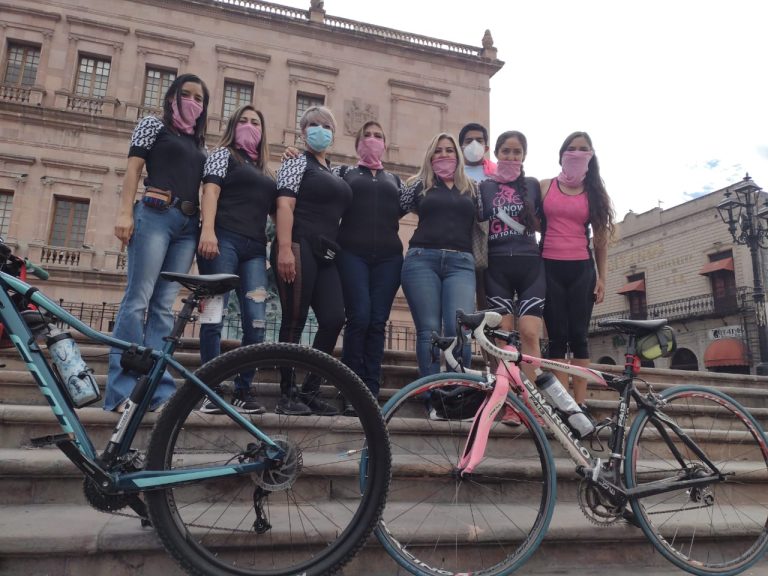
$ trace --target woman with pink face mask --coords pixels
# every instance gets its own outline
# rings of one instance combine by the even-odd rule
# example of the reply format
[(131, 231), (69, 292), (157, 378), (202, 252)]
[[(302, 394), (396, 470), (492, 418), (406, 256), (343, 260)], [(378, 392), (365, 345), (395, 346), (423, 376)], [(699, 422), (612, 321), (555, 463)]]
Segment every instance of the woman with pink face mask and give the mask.
[[(268, 167), (268, 148), (264, 115), (252, 105), (245, 105), (236, 111), (229, 120), (218, 147), (209, 156), (205, 164), (203, 182), (201, 235), (198, 247), (198, 267), (201, 274), (229, 273), (239, 275), (241, 282), (236, 291), (240, 306), (243, 333), (242, 346), (263, 342), (265, 337), (267, 287), (266, 266), (266, 226), (268, 214), (274, 209), (277, 191), (274, 177)], [(232, 404), (241, 413), (263, 413), (264, 409), (251, 394), (250, 385), (254, 375), (253, 371), (235, 376)], [(201, 361), (205, 363), (219, 355), (222, 325), (220, 320), (217, 324), (203, 323), (200, 330)], [(220, 409), (206, 399), (200, 410), (207, 413), (221, 413)]]
[[(599, 171), (599, 167), (590, 136), (585, 132), (575, 132), (567, 137), (560, 149), (561, 174), (554, 179), (541, 181), (542, 200), (542, 256), (545, 266), (547, 290), (544, 318), (549, 340), (549, 358), (563, 362), (569, 349), (571, 354), (571, 363), (580, 366), (589, 366), (588, 327), (594, 304), (602, 302), (604, 297), (607, 250), (608, 243), (614, 232), (614, 212)], [(573, 395), (578, 404), (583, 404), (587, 394), (587, 382), (580, 378), (573, 378)], [(557, 373), (557, 377), (567, 386), (567, 374)]]
[[(404, 213), (400, 208), (400, 198), (405, 188), (400, 178), (384, 169), (382, 162), (386, 147), (386, 136), (379, 122), (369, 120), (356, 132), (355, 147), (359, 159), (356, 166), (337, 166), (332, 170), (347, 182), (352, 190), (352, 201), (342, 219), (337, 240), (341, 248), (337, 261), (343, 290), (346, 321), (344, 331), (342, 360), (361, 378), (374, 395), (378, 397), (385, 340), (385, 327), (399, 286), (403, 258), (401, 241), (399, 237), (399, 220)], [(352, 409), (346, 404), (345, 413)]]
[[(200, 78), (192, 74), (183, 74), (176, 78), (164, 95), (162, 119), (149, 115), (139, 121), (132, 135), (120, 201), (120, 209), (114, 233), (127, 249), (127, 287), (116, 318), (113, 334), (117, 338), (157, 349), (161, 348), (173, 325), (172, 307), (180, 287), (178, 283), (160, 279), (160, 272), (188, 273), (193, 260), (199, 232), (199, 189), (206, 157), (204, 136), (207, 122), (208, 90)], [(121, 351), (112, 349), (109, 358), (109, 370), (104, 410), (121, 411), (136, 383), (136, 375), (120, 368)], [(171, 374), (166, 371), (149, 408), (155, 410), (173, 394), (175, 387)], [(147, 172), (141, 200), (135, 201), (138, 185), (145, 167)]]
[[(440, 369), (439, 359), (432, 357), (431, 335), (433, 331), (448, 336), (455, 336), (457, 308), (471, 313), (475, 304), (475, 262), (472, 250), (472, 231), (481, 209), (475, 183), (465, 174), (463, 157), (455, 138), (446, 132), (436, 136), (429, 145), (419, 172), (408, 181), (408, 186), (401, 199), (401, 209), (417, 213), (419, 221), (411, 240), (402, 267), (402, 285), (417, 329), (417, 357), (420, 375), (424, 376), (437, 373)], [(467, 342), (462, 357), (465, 366), (469, 366), (471, 350)]]

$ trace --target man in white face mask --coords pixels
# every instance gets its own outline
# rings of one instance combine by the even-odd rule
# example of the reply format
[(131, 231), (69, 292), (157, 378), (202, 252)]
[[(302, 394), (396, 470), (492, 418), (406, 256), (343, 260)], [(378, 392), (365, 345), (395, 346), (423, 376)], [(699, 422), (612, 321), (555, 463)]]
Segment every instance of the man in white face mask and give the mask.
[(495, 163), (485, 157), (489, 150), (488, 141), (488, 132), (486, 128), (480, 124), (476, 123), (469, 123), (462, 128), (459, 134), (459, 141), (464, 155), (465, 163), (465, 170), (468, 176), (469, 176), (478, 183), (490, 177), (495, 173), (496, 167)]

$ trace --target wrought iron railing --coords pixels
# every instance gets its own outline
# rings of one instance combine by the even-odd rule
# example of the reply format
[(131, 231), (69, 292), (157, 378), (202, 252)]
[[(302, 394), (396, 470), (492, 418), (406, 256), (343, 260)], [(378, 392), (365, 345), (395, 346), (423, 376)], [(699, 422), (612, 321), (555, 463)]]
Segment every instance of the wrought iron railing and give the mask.
[[(698, 318), (738, 314), (750, 305), (751, 288), (739, 287), (733, 297), (715, 299), (711, 293), (648, 305), (646, 319), (665, 318), (669, 320), (681, 320), (691, 318)], [(597, 315), (592, 317), (589, 328), (589, 333), (597, 333), (606, 331), (598, 326), (599, 322), (608, 319), (626, 319), (633, 318), (629, 310)]]
[[(59, 305), (86, 324), (100, 331), (112, 332), (120, 304), (103, 302), (99, 304), (82, 302), (67, 302), (61, 299)], [(388, 321), (385, 333), (385, 346), (386, 350), (409, 351), (416, 351), (416, 332), (413, 326)], [(222, 338), (240, 340), (242, 336), (241, 321), (239, 315), (231, 315), (225, 318), (222, 330)], [(266, 341), (275, 342), (279, 340), (280, 317), (266, 319)], [(317, 331), (317, 324), (316, 319), (309, 317), (300, 341), (305, 344), (311, 344)], [(190, 338), (195, 338), (199, 336), (200, 323), (192, 321), (187, 327), (184, 336)]]

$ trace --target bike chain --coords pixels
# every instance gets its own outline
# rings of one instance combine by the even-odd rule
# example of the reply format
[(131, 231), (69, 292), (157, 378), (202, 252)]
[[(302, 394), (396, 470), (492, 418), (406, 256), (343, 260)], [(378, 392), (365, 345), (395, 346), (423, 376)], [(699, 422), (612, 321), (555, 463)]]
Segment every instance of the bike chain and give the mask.
[[(577, 491), (577, 498), (578, 504), (583, 514), (589, 521), (598, 526), (602, 527), (606, 527), (611, 525), (623, 518), (623, 508), (609, 507), (604, 500), (597, 487), (584, 478), (579, 484)], [(598, 505), (602, 508), (598, 510)]]

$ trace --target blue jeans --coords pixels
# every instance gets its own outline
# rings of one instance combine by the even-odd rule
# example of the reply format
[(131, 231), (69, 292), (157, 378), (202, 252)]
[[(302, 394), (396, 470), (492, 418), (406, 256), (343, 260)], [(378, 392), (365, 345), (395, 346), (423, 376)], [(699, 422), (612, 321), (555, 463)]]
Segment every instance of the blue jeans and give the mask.
[[(162, 349), (165, 343), (162, 339), (169, 335), (173, 326), (173, 306), (180, 287), (178, 283), (159, 279), (162, 271), (182, 273), (189, 272), (194, 256), (198, 240), (199, 216), (185, 216), (180, 210), (173, 208), (161, 211), (138, 202), (134, 207), (134, 228), (127, 250), (127, 286), (116, 319), (112, 335), (122, 340), (155, 349)], [(109, 367), (104, 406), (104, 410), (113, 410), (129, 397), (137, 381), (137, 375), (123, 370), (120, 365), (121, 350), (111, 349), (109, 357)], [(166, 371), (152, 398), (150, 409), (154, 409), (165, 402), (176, 391), (172, 376)]]
[(400, 277), (403, 260), (402, 254), (378, 258), (374, 256), (362, 257), (342, 250), (336, 259), (341, 279), (344, 298), (346, 321), (344, 332), (342, 361), (359, 376), (375, 396), (379, 393), (382, 360), (384, 351), (386, 326), (395, 296), (400, 285)]
[[(265, 245), (240, 234), (216, 227), (215, 233), (218, 241), (219, 255), (211, 260), (205, 259), (198, 255), (197, 261), (200, 274), (211, 274), (224, 273), (237, 274), (240, 278), (240, 286), (236, 291), (240, 305), (243, 334), (241, 344), (245, 346), (263, 342), (265, 337), (265, 326), (267, 293)], [(206, 363), (219, 355), (223, 321), (216, 324), (202, 324), (200, 330), (201, 361)], [(235, 376), (235, 389), (243, 391), (248, 391), (255, 371), (249, 371)], [(225, 310), (228, 297), (228, 293), (225, 297)]]
[[(402, 281), (403, 289), (411, 311), (417, 331), (417, 355), (420, 377), (440, 372), (439, 357), (432, 359), (431, 333), (434, 331), (445, 336), (456, 336), (456, 310), (461, 309), (468, 313), (473, 312), (475, 308), (475, 273), (474, 258), (471, 253), (434, 249), (412, 248), (407, 251), (402, 270)], [(471, 349), (468, 341), (463, 351), (462, 357), (465, 368), (471, 364)]]

